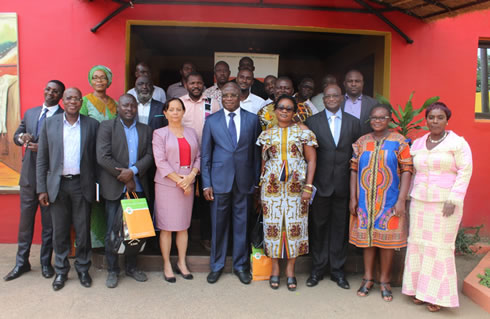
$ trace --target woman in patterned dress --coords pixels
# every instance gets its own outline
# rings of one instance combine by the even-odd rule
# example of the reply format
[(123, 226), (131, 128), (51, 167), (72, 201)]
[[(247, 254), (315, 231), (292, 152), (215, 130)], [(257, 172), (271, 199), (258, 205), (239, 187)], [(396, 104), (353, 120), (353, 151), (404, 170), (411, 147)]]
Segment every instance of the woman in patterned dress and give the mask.
[(446, 129), (451, 112), (444, 103), (437, 102), (427, 107), (425, 116), (430, 132), (415, 141), (411, 150), (414, 161), (415, 172), (411, 194), (410, 219), (410, 227), (403, 280), (402, 293), (411, 296), (415, 304), (422, 304), (426, 302), (428, 310), (432, 312), (439, 311), (441, 307), (459, 307), (454, 253), (456, 236), (463, 212), (463, 202), (472, 172), (472, 156), (470, 148), (465, 139)]
[(405, 213), (406, 197), (408, 192), (413, 166), (409, 148), (405, 138), (398, 133), (389, 131), (389, 123), (391, 119), (391, 107), (384, 105), (377, 105), (372, 109), (369, 120), (373, 131), (359, 138), (353, 145), (353, 157), (351, 161), (351, 176), (350, 187), (351, 197), (349, 206), (351, 215), (349, 242), (363, 249), (364, 266), (365, 271), (361, 286), (357, 292), (358, 296), (367, 296), (374, 283), (374, 265), (377, 252), (379, 251), (381, 264), (380, 275), (381, 297), (386, 301), (392, 301), (393, 297), (390, 284), (391, 268), (395, 248), (406, 247), (407, 226)]
[(279, 258), (288, 258), (286, 272), (288, 289), (292, 291), (296, 289), (297, 283), (294, 272), (295, 258), (308, 253), (308, 212), (309, 202), (312, 195), (312, 186), (316, 165), (316, 152), (314, 147), (318, 145), (314, 134), (303, 124), (293, 122), (293, 116), (297, 110), (296, 101), (291, 96), (283, 95), (277, 101), (274, 106), (277, 125), (262, 132), (256, 144), (262, 147), (261, 197), (263, 212), (264, 238), (265, 254), (272, 258), (272, 271), (270, 279), (270, 287), (277, 290), (279, 286)]
[[(95, 91), (83, 97), (82, 106), (80, 110), (80, 114), (88, 116), (100, 122), (104, 120), (108, 120), (114, 118), (116, 114), (117, 103), (110, 97), (106, 93), (107, 88), (112, 84), (112, 73), (110, 69), (101, 65), (96, 65), (89, 70), (88, 79), (90, 84)], [(106, 233), (106, 226), (104, 204), (101, 202), (95, 202), (92, 204), (91, 215), (91, 234), (92, 248), (104, 247), (104, 240)]]

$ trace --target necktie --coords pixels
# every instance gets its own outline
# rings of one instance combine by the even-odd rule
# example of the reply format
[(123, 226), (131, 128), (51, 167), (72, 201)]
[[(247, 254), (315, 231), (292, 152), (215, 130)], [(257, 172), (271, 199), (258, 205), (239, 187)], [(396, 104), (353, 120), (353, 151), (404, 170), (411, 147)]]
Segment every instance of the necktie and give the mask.
[(332, 135), (333, 138), (336, 145), (337, 145), (337, 139), (335, 131), (335, 120), (337, 117), (336, 115), (332, 115), (330, 118), (331, 120), (330, 127)]
[(40, 131), (44, 122), (46, 118), (46, 115), (48, 111), (48, 108), (44, 108), (41, 116), (38, 121), (36, 131), (36, 136), (39, 136)]
[(237, 144), (237, 134), (236, 127), (234, 121), (234, 116), (237, 114), (233, 113), (229, 113), (230, 120), (229, 123), (228, 127), (232, 140), (234, 148)]

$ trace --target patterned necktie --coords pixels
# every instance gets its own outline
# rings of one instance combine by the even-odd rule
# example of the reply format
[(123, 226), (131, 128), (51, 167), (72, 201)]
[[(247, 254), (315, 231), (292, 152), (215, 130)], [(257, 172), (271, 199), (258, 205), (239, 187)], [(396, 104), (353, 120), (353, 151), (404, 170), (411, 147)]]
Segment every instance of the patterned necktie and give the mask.
[(46, 118), (46, 115), (48, 111), (48, 108), (44, 108), (44, 109), (41, 116), (38, 121), (36, 131), (36, 136), (39, 136), (40, 131), (44, 122)]
[(229, 113), (230, 120), (229, 123), (228, 127), (232, 140), (234, 148), (237, 144), (237, 132), (236, 127), (234, 121), (234, 116), (237, 114), (233, 113)]

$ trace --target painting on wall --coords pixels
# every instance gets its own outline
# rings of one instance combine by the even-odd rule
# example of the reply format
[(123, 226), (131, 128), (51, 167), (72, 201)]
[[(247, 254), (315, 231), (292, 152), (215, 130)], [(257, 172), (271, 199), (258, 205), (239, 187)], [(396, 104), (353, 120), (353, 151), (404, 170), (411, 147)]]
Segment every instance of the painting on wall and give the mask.
[(18, 191), (18, 184), (22, 159), (22, 148), (14, 144), (13, 139), (14, 134), (20, 123), (21, 116), (20, 111), (18, 55), (18, 46), (17, 13), (0, 13), (0, 192), (5, 193)]

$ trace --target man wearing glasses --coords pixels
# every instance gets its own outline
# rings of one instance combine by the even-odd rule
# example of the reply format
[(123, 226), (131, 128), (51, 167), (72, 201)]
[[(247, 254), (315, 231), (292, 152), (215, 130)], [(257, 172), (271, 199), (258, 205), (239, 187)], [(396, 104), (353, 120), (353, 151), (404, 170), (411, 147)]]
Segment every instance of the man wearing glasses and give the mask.
[(369, 117), (372, 109), (378, 102), (374, 99), (366, 95), (363, 95), (363, 90), (364, 82), (362, 73), (357, 70), (351, 70), (345, 74), (344, 87), (346, 92), (344, 101), (341, 106), (342, 110), (352, 115), (360, 120), (361, 136), (372, 131), (369, 121)]

